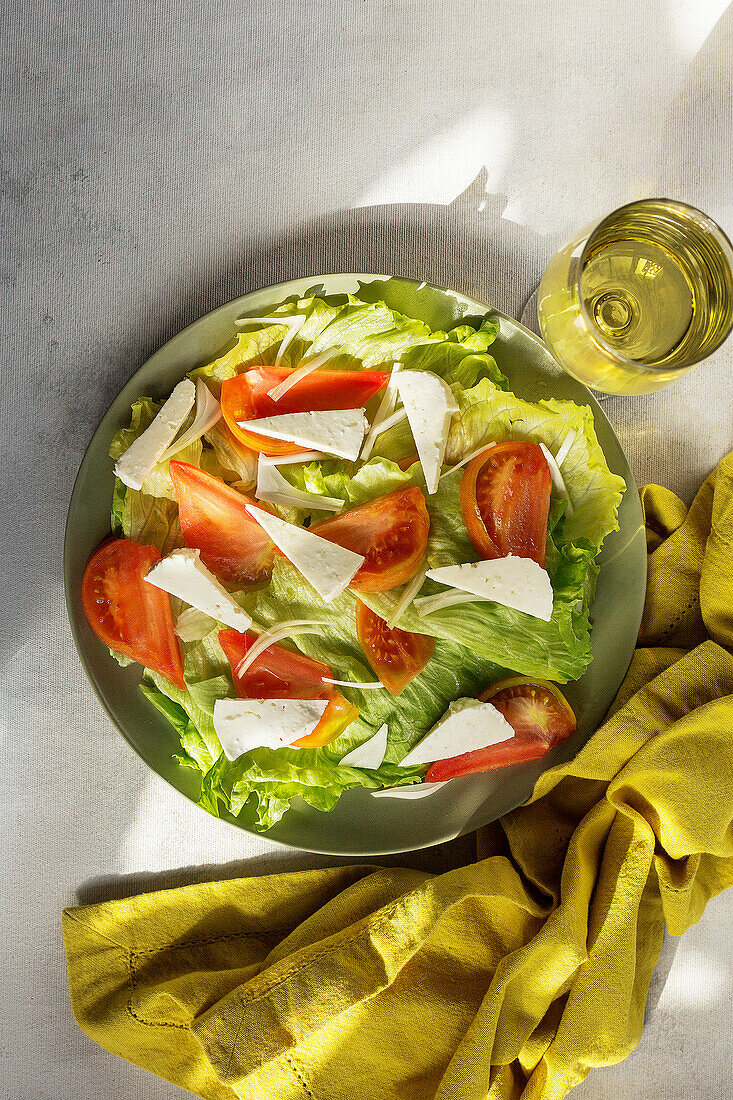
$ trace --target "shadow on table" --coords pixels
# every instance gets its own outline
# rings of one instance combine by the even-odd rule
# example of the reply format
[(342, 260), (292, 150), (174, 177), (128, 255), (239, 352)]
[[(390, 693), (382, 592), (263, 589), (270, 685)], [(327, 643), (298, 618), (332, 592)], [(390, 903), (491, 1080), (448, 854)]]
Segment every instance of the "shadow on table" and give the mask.
[(144, 872), (125, 875), (103, 875), (88, 879), (79, 886), (76, 893), (78, 904), (91, 904), (130, 897), (140, 894), (201, 883), (334, 866), (357, 865), (405, 867), (437, 874), (468, 864), (476, 860), (476, 845), (475, 834), (468, 834), (441, 845), (396, 855), (369, 857), (337, 857), (280, 848), (262, 855), (220, 864), (207, 864), (157, 872)]
[[(336, 210), (270, 235), (241, 242), (212, 274), (211, 270), (187, 269), (181, 276), (182, 287), (171, 312), (169, 296), (165, 298), (167, 309), (150, 308), (150, 326), (146, 328), (147, 348), (141, 350), (140, 361), (204, 312), (255, 289), (292, 279), (339, 272), (390, 274), (435, 283), (475, 297), (515, 317), (541, 274), (538, 241), (544, 240), (533, 231), (502, 217), (507, 196), (486, 194), (487, 172), (483, 168), (469, 186), (450, 204), (404, 203)], [(152, 321), (157, 317), (162, 320), (157, 332)], [(546, 248), (548, 257), (553, 245), (548, 242)]]

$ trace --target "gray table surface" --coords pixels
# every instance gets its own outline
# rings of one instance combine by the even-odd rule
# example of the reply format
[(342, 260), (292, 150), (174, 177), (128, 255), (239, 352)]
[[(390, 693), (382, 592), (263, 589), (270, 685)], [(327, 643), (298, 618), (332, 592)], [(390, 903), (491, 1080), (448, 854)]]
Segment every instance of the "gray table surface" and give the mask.
[[(210, 877), (326, 864), (322, 857), (287, 852), (210, 820), (146, 770), (105, 720), (75, 656), (63, 605), (61, 559), (64, 518), (73, 478), (93, 428), (124, 380), (167, 338), (210, 308), (259, 285), (327, 270), (390, 271), (454, 286), (518, 316), (554, 247), (575, 227), (635, 197), (662, 192), (700, 205), (731, 231), (733, 13), (724, 0), (618, 0), (610, 7), (581, 0), (454, 0), (306, 0), (121, 2), (19, 0), (2, 4), (2, 323), (6, 400), (2, 400), (0, 717), (3, 748), (0, 1059), (0, 1099), (150, 1098), (170, 1100), (185, 1094), (96, 1048), (75, 1026), (69, 1006), (59, 924), (61, 905)], [(597, 1072), (574, 1094), (583, 1099), (712, 1100), (730, 1095), (733, 892), (716, 900), (654, 977), (655, 1010), (636, 1054), (618, 1067)], [(663, 394), (609, 402), (607, 407), (639, 481), (660, 480), (687, 497), (731, 445), (732, 346)], [(402, 861), (439, 869), (467, 855), (462, 844)]]

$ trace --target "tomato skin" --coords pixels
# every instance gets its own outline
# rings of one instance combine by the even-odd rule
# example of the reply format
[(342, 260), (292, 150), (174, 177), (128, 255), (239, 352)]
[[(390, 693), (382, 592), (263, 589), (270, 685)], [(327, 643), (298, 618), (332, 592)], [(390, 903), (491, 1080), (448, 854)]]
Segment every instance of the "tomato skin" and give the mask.
[(419, 487), (397, 490), (312, 526), (311, 530), (320, 536), (364, 556), (366, 560), (349, 585), (352, 590), (367, 592), (383, 592), (404, 584), (414, 576), (424, 559), (430, 527), (430, 522), (424, 497)]
[(292, 374), (292, 369), (265, 365), (253, 368), (234, 378), (226, 380), (222, 385), (221, 400), (222, 413), (229, 428), (236, 438), (255, 451), (272, 455), (294, 454), (305, 449), (299, 445), (265, 437), (241, 427), (239, 422), (264, 417), (304, 411), (320, 411), (361, 407), (385, 386), (389, 379), (389, 373), (365, 371), (342, 371), (316, 370), (297, 383), (276, 403), (267, 392)]
[(246, 504), (269, 510), (264, 506), (240, 493), (221, 480), (190, 464), (172, 460), (169, 467), (178, 498), (180, 523), (186, 545), (200, 550), (202, 562), (220, 579), (234, 583), (249, 584), (263, 580), (269, 573), (274, 557), (274, 546), (269, 537), (247, 511)]
[(328, 699), (328, 706), (314, 730), (292, 744), (298, 747), (315, 747), (330, 744), (358, 715), (358, 709), (331, 685), (323, 684), (322, 676), (333, 677), (330, 666), (276, 644), (270, 646), (240, 675), (236, 669), (256, 640), (256, 636), (228, 629), (219, 632), (219, 641), (230, 664), (236, 692), (240, 698), (259, 699), (289, 698), (294, 699)]
[(569, 704), (557, 687), (549, 682), (518, 676), (508, 678), (492, 685), (478, 696), (482, 701), (491, 702), (504, 716), (515, 731), (514, 737), (507, 741), (436, 762), (426, 772), (426, 782), (441, 781), (475, 773), (493, 770), (543, 757), (552, 749), (566, 740), (577, 728), (576, 718)]
[(468, 465), (461, 479), (460, 500), (464, 520), (469, 536), (477, 551), (487, 560), (511, 555), (531, 558), (544, 568), (551, 486), (551, 474), (546, 458), (537, 444), (523, 441), (513, 441), (499, 444), (477, 456)]
[(169, 595), (160, 589), (144, 581), (145, 574), (161, 559), (156, 548), (125, 539), (109, 539), (98, 548), (87, 563), (82, 580), (82, 602), (87, 619), (98, 638), (108, 647), (163, 675), (182, 691), (186, 690), (178, 641), (175, 634)]
[(357, 633), (361, 647), (371, 667), (390, 694), (397, 697), (412, 680), (425, 668), (435, 649), (435, 639), (431, 636), (412, 633), (389, 627), (385, 621), (360, 601), (357, 601), (356, 616)]

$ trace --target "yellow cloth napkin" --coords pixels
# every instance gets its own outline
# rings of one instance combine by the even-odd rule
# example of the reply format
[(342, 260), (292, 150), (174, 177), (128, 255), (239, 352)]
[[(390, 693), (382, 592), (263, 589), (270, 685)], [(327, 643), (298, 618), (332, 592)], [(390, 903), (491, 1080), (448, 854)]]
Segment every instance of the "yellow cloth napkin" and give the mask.
[(573, 761), (543, 774), (531, 801), (480, 834), (481, 862), (440, 875), (362, 866), (205, 884), (65, 911), (64, 928), (73, 1009), (80, 1026), (100, 1045), (205, 1098), (256, 1100), (511, 1100), (552, 1100), (562, 1097), (594, 1067), (620, 1061), (639, 1042), (649, 979), (660, 951), (664, 923), (677, 936), (699, 918), (708, 900), (733, 880), (733, 460), (730, 454), (701, 488), (689, 512), (672, 493), (652, 485), (642, 491), (650, 549), (648, 595), (640, 643), (611, 715)]

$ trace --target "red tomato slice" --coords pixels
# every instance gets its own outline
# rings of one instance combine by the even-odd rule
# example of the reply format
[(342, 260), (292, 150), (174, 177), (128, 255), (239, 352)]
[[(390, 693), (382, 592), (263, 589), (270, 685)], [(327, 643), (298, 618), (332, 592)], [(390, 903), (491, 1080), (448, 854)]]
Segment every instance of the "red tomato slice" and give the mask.
[(356, 574), (349, 587), (357, 591), (374, 592), (386, 591), (405, 583), (416, 573), (424, 557), (429, 533), (430, 522), (423, 494), (417, 487), (394, 491), (342, 514), (314, 525), (311, 530), (320, 536), (364, 556), (366, 560)]
[(500, 768), (542, 757), (553, 748), (563, 742), (575, 731), (577, 724), (573, 711), (557, 687), (548, 682), (516, 676), (497, 682), (480, 694), (479, 699), (492, 703), (504, 716), (516, 732), (514, 737), (502, 743), (433, 763), (426, 773), (426, 781), (439, 781)]
[(359, 408), (388, 383), (390, 374), (381, 372), (316, 370), (299, 381), (276, 403), (267, 393), (292, 373), (291, 369), (271, 366), (259, 366), (223, 383), (221, 393), (222, 413), (231, 432), (242, 442), (253, 450), (273, 455), (297, 453), (305, 448), (299, 445), (264, 437), (241, 427), (239, 422), (264, 417), (299, 412)]
[(359, 715), (358, 709), (330, 685), (323, 684), (322, 676), (333, 677), (330, 666), (275, 644), (270, 646), (240, 675), (237, 671), (238, 666), (256, 640), (254, 635), (240, 633), (234, 630), (219, 631), (219, 640), (231, 667), (236, 691), (240, 698), (259, 699), (287, 698), (294, 699), (329, 699), (328, 705), (314, 731), (293, 743), (299, 747), (315, 747), (329, 744)]
[(435, 649), (435, 641), (433, 637), (403, 631), (397, 628), (390, 628), (385, 621), (358, 600), (356, 614), (357, 634), (364, 653), (370, 665), (387, 690), (395, 697), (425, 668)]
[(153, 565), (161, 559), (156, 548), (124, 539), (114, 539), (106, 542), (94, 553), (86, 566), (82, 581), (82, 598), (85, 614), (96, 635), (108, 647), (163, 675), (181, 690), (186, 690), (179, 647), (175, 634), (169, 596), (160, 589), (144, 581), (144, 577)]
[(484, 558), (491, 559), (512, 555), (531, 558), (544, 567), (551, 485), (551, 474), (547, 461), (538, 444), (521, 441), (502, 443), (472, 460), (463, 474), (460, 489), (461, 508), (468, 533), (476, 549)]
[(221, 480), (190, 464), (172, 460), (169, 467), (178, 498), (180, 523), (186, 545), (201, 550), (201, 561), (221, 579), (234, 583), (252, 583), (264, 579), (271, 569), (274, 553), (273, 543), (261, 527), (247, 512), (246, 505), (262, 506), (227, 485)]

